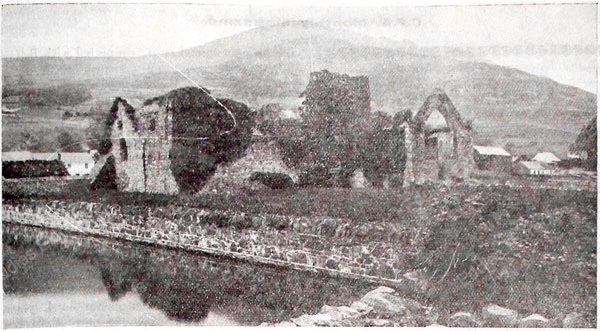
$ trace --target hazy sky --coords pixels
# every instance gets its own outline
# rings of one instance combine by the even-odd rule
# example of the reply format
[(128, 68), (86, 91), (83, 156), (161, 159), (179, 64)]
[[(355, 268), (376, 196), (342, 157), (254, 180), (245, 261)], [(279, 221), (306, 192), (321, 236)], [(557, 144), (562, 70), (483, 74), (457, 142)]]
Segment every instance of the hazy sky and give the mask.
[(2, 56), (74, 56), (78, 55), (95, 56), (140, 55), (177, 50), (195, 46), (257, 26), (301, 19), (346, 28), (369, 35), (410, 41), (423, 46), (453, 46), (470, 48), (487, 61), (514, 67), (596, 92), (597, 44), (597, 4), (545, 5), (521, 5), (398, 7), (288, 7), (233, 5), (115, 4), (46, 4), (40, 5), (3, 5), (2, 10)]

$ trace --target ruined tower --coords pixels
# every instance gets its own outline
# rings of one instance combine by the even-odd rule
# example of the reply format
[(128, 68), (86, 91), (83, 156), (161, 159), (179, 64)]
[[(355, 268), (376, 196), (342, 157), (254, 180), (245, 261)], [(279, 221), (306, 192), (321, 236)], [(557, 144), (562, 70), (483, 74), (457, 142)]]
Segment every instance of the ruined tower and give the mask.
[(176, 194), (179, 190), (171, 169), (171, 163), (169, 156), (173, 140), (172, 127), (172, 114), (169, 110), (160, 107), (156, 101), (146, 105), (136, 111), (125, 100), (117, 98), (113, 107), (116, 119), (111, 129), (111, 135), (112, 149), (110, 153), (114, 157), (117, 189), (128, 192), (138, 192), (172, 194)]

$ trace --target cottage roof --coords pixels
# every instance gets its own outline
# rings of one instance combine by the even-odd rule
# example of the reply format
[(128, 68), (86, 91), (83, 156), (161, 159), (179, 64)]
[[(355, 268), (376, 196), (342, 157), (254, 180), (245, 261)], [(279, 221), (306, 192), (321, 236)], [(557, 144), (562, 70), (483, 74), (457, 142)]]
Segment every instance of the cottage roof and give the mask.
[(94, 160), (91, 154), (87, 153), (60, 153), (61, 157), (60, 160), (64, 162), (62, 163), (75, 164), (82, 164), (86, 163), (93, 164)]
[(13, 151), (11, 152), (2, 152), (2, 161), (17, 161), (44, 160), (57, 160), (57, 153), (34, 153), (27, 151)]
[(13, 151), (11, 152), (3, 152), (2, 155), (2, 161), (21, 161), (32, 160), (31, 155), (32, 153), (28, 151)]
[(541, 152), (543, 153), (539, 153), (531, 160), (545, 163), (551, 163), (558, 162), (561, 160), (560, 159), (550, 152)]
[(522, 161), (519, 163), (529, 170), (546, 170), (546, 169), (542, 163), (534, 161)]
[(511, 157), (511, 154), (507, 152), (507, 151), (500, 147), (486, 146), (478, 146), (474, 145), (473, 147), (479, 154), (484, 155), (490, 155), (507, 156)]

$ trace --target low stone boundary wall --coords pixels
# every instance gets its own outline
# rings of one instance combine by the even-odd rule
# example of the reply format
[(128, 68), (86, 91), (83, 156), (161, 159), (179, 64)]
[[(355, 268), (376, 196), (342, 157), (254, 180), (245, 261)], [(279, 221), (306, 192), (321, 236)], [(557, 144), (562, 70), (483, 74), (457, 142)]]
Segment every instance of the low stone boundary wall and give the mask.
[[(254, 263), (310, 271), (337, 277), (342, 277), (394, 287), (408, 294), (420, 294), (425, 289), (424, 284), (403, 276), (397, 258), (399, 251), (390, 243), (373, 241), (367, 246), (358, 243), (349, 231), (349, 222), (342, 219), (294, 217), (275, 215), (247, 215), (239, 213), (209, 211), (202, 209), (185, 209), (167, 215), (160, 208), (130, 215), (122, 212), (117, 206), (108, 206), (92, 203), (37, 200), (18, 204), (3, 204), (3, 222), (42, 227), (84, 234), (200, 252), (213, 256), (248, 261)], [(376, 230), (384, 233), (385, 228)]]

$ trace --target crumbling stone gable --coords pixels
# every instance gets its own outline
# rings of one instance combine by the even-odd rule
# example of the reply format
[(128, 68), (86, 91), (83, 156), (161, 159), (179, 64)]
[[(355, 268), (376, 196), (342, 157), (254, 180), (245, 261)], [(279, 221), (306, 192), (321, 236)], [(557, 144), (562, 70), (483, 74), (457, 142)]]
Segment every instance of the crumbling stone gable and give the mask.
[[(198, 191), (213, 172), (217, 164), (231, 162), (239, 158), (251, 142), (251, 130), (254, 124), (250, 109), (244, 104), (228, 99), (214, 99), (207, 90), (199, 87), (186, 87), (176, 89), (158, 97), (145, 101), (142, 107), (136, 110), (123, 99), (117, 98), (107, 119), (101, 151), (102, 155), (110, 154), (113, 161), (115, 174), (107, 177), (113, 179), (118, 190), (133, 192), (176, 194), (180, 191)], [(106, 187), (103, 183), (94, 181), (96, 187)]]
[(112, 146), (111, 153), (115, 161), (116, 181), (117, 189), (123, 191), (168, 194), (175, 194), (179, 191), (170, 168), (169, 152), (172, 144), (172, 114), (165, 108), (160, 106), (155, 102), (146, 105), (137, 111), (127, 104), (126, 100), (119, 98), (115, 100), (116, 109), (110, 135)]
[[(405, 173), (405, 186), (411, 182), (421, 183), (428, 181), (446, 180), (452, 178), (468, 178), (472, 173), (475, 165), (472, 157), (473, 145), (472, 130), (470, 126), (463, 121), (447, 95), (441, 90), (437, 89), (428, 97), (409, 125), (405, 125), (405, 139), (407, 146), (407, 163)], [(447, 128), (432, 130), (426, 128), (425, 123), (434, 111), (438, 111), (444, 118), (447, 124)]]
[(245, 152), (243, 157), (229, 164), (219, 165), (214, 175), (208, 181), (200, 192), (209, 193), (215, 191), (227, 191), (241, 189), (255, 188), (258, 183), (252, 182), (252, 175), (256, 173), (271, 173), (284, 174), (290, 177), (294, 183), (298, 183), (298, 171), (287, 166), (284, 161), (281, 153), (274, 138), (263, 133), (256, 129), (252, 138), (252, 143)]

